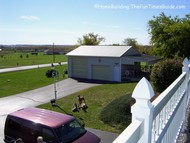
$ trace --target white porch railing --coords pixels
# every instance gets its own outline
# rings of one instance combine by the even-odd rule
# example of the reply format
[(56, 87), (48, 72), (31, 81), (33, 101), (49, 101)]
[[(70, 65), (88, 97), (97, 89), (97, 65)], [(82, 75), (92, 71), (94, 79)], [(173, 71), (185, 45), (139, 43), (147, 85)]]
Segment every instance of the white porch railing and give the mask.
[(131, 108), (132, 116), (132, 122), (116, 139), (113, 143), (174, 143), (178, 137), (180, 131), (182, 126), (186, 119), (186, 110), (187, 110), (190, 97), (190, 80), (189, 76), (190, 72), (189, 63), (187, 57), (183, 62), (182, 74), (163, 92), (152, 102), (149, 100), (154, 96), (154, 92), (149, 82), (144, 78), (138, 83), (133, 92), (132, 97), (135, 98), (136, 102)]

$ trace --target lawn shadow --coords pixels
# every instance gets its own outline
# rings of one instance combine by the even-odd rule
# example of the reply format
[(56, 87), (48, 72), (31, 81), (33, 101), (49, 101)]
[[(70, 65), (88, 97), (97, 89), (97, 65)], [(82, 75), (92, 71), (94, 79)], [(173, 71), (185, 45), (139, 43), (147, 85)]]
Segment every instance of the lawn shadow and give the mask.
[(109, 81), (101, 80), (88, 79), (80, 78), (79, 78), (71, 78), (79, 82), (90, 83), (103, 84), (107, 84), (114, 83), (115, 84), (120, 82)]
[(117, 81), (112, 81), (98, 80), (91, 79), (77, 78), (71, 78), (79, 82), (89, 83), (102, 84), (114, 84), (127, 83), (135, 83), (138, 81), (128, 81), (130, 80), (126, 81), (116, 82)]
[(131, 94), (126, 94), (128, 95), (124, 95), (114, 100), (110, 103), (104, 108), (103, 109), (100, 114), (100, 120), (104, 122), (106, 124), (108, 124), (113, 127), (118, 129), (119, 130), (124, 130), (131, 122), (131, 107), (134, 103), (135, 101), (131, 96)]

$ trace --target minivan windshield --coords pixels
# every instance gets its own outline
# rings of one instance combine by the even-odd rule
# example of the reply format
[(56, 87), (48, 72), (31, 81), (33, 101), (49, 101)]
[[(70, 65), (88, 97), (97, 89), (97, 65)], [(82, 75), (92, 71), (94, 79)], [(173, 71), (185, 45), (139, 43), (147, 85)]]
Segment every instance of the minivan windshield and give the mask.
[(63, 125), (56, 129), (58, 135), (61, 141), (61, 142), (68, 143), (73, 141), (74, 140), (75, 140), (81, 136), (86, 133), (86, 131), (84, 127), (76, 120), (76, 119), (68, 123)]

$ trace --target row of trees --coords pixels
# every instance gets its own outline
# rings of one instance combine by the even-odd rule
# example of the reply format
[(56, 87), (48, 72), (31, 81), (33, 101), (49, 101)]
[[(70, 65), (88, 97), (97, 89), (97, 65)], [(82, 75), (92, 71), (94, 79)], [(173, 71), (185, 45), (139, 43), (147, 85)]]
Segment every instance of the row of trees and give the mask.
[[(102, 42), (105, 41), (105, 37), (100, 36), (100, 35), (92, 33), (88, 33), (88, 34), (83, 35), (83, 37), (78, 39), (78, 44), (81, 45), (98, 45)], [(139, 44), (138, 43), (135, 38), (127, 38), (123, 40), (122, 45), (131, 46), (137, 49), (141, 52), (146, 53), (148, 52), (149, 54), (151, 53), (147, 51), (150, 51), (150, 46), (143, 46)], [(118, 46), (121, 44), (113, 44), (113, 46)], [(149, 47), (148, 48), (148, 49), (145, 48)]]
[[(78, 39), (79, 46), (80, 45), (98, 45), (102, 42), (105, 41), (105, 37), (103, 37), (97, 34), (92, 33), (88, 33), (88, 34), (83, 35), (83, 37)], [(126, 38), (125, 40), (124, 38), (123, 45), (134, 46), (132, 47), (136, 48), (138, 44), (135, 38)], [(118, 44), (112, 44), (115, 45), (120, 45)]]
[[(151, 50), (148, 50), (148, 54), (152, 54), (160, 56), (163, 58), (188, 57), (190, 56), (190, 52), (189, 48), (190, 42), (190, 14), (187, 15), (183, 18), (167, 16), (163, 13), (161, 13), (158, 17), (154, 16), (153, 19), (148, 22), (148, 31), (151, 37), (151, 46), (146, 47), (139, 44), (138, 43), (135, 38), (128, 38), (124, 39), (122, 45), (132, 46), (137, 49), (141, 52), (143, 52), (147, 53), (147, 48)], [(88, 34), (83, 35), (83, 37), (78, 39), (78, 43), (81, 45), (98, 45), (102, 42), (105, 41), (105, 37), (103, 37), (97, 34), (92, 33), (88, 33)], [(112, 44), (115, 45), (120, 45), (118, 44)]]
[[(105, 41), (105, 37), (103, 37), (97, 34), (92, 33), (88, 33), (88, 34), (83, 35), (83, 37), (78, 39), (78, 43), (81, 45), (98, 45), (102, 42)], [(124, 45), (128, 45), (135, 46), (135, 48), (138, 44), (136, 40), (137, 39), (131, 38), (126, 38), (127, 39), (124, 39), (123, 43)], [(115, 45), (120, 45), (118, 44), (112, 44)]]

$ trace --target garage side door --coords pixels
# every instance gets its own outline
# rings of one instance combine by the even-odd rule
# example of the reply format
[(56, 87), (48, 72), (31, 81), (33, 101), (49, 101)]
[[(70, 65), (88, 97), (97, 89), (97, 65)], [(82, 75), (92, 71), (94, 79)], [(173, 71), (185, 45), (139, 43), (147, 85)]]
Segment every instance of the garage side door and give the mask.
[(87, 78), (88, 74), (87, 67), (87, 59), (84, 57), (73, 57), (72, 60), (72, 77), (81, 78)]
[(103, 65), (92, 65), (92, 79), (101, 80), (103, 80), (110, 81), (110, 70), (109, 66)]

